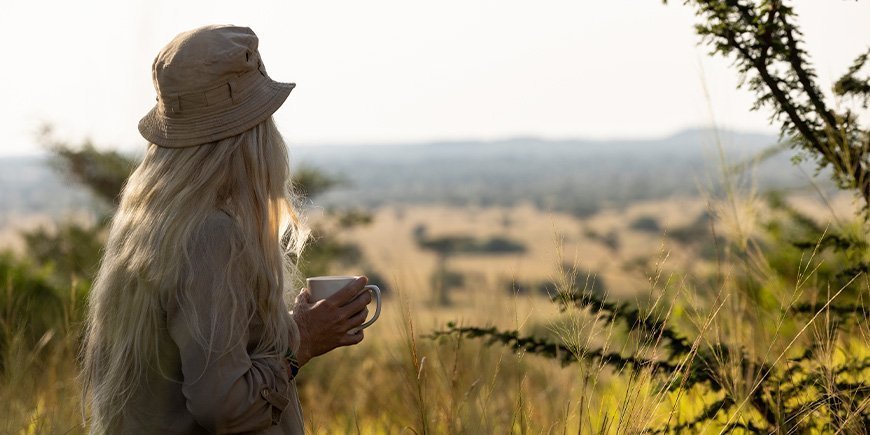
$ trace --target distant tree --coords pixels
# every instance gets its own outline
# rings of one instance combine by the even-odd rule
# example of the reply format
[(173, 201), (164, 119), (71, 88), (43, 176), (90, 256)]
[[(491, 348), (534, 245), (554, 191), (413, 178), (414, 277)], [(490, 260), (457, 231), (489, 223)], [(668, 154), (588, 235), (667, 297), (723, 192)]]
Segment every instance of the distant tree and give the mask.
[(449, 289), (463, 285), (463, 279), (454, 272), (448, 270), (447, 264), (449, 259), (458, 255), (501, 255), (525, 252), (526, 248), (523, 244), (504, 237), (495, 237), (484, 240), (478, 240), (472, 237), (463, 235), (455, 235), (436, 237), (427, 237), (427, 231), (425, 226), (419, 224), (413, 231), (414, 239), (419, 247), (432, 252), (436, 254), (436, 268), (431, 278), (432, 287), (435, 303), (445, 306), (450, 304)]
[(86, 188), (98, 198), (113, 207), (118, 203), (120, 193), (126, 180), (136, 166), (135, 160), (114, 150), (101, 151), (96, 149), (90, 140), (85, 140), (80, 146), (73, 146), (54, 137), (52, 126), (44, 125), (41, 130), (40, 137), (43, 146), (49, 150), (53, 156), (52, 162), (55, 167), (74, 182)]
[(416, 241), (419, 247), (425, 250), (431, 251), (436, 254), (436, 268), (432, 275), (430, 280), (433, 293), (433, 301), (437, 304), (443, 306), (447, 306), (451, 304), (449, 293), (450, 288), (456, 283), (456, 279), (451, 278), (454, 274), (448, 270), (447, 265), (449, 258), (462, 251), (474, 243), (473, 238), (466, 236), (449, 236), (434, 238), (425, 238), (424, 234), (425, 230), (421, 231), (415, 231)]
[(320, 170), (309, 166), (302, 165), (296, 168), (292, 172), (292, 181), (294, 192), (303, 198), (313, 198), (322, 194), (333, 188), (344, 184), (344, 181), (326, 174)]
[(526, 251), (526, 247), (522, 243), (503, 237), (496, 236), (482, 242), (476, 247), (475, 252), (479, 252), (482, 254), (492, 254), (497, 255), (501, 254), (522, 253)]
[(570, 208), (569, 212), (574, 216), (581, 219), (593, 216), (600, 210), (600, 202), (593, 199), (584, 198), (575, 200), (575, 203), (568, 208)]
[(614, 228), (606, 234), (601, 238), (601, 242), (612, 252), (616, 253), (615, 252), (619, 251), (621, 244), (619, 234)]
[(658, 222), (654, 217), (650, 216), (642, 216), (631, 222), (630, 227), (632, 229), (644, 232), (657, 233), (661, 232), (661, 228)]

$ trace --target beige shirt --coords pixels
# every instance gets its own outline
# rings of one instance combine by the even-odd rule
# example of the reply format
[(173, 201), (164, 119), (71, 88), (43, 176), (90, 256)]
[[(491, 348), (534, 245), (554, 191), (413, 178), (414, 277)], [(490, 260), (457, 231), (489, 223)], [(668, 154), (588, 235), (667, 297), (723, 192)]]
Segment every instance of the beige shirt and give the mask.
[(233, 219), (222, 212), (214, 212), (206, 221), (201, 232), (192, 245), (192, 286), (188, 298), (165, 298), (158, 348), (161, 369), (149, 367), (145, 381), (123, 412), (115, 427), (110, 428), (111, 433), (142, 434), (258, 433), (263, 434), (303, 434), (303, 418), (294, 380), (288, 379), (287, 363), (282, 356), (254, 357), (250, 356), (264, 327), (256, 315), (248, 326), (247, 343), (230, 344), (229, 335), (221, 322), (217, 323), (212, 340), (215, 349), (226, 348), (222, 353), (199, 346), (186, 315), (195, 316), (200, 325), (210, 325), (213, 316), (226, 313), (233, 308), (220, 302), (227, 299), (214, 297), (213, 291), (229, 259), (229, 238), (233, 230)]

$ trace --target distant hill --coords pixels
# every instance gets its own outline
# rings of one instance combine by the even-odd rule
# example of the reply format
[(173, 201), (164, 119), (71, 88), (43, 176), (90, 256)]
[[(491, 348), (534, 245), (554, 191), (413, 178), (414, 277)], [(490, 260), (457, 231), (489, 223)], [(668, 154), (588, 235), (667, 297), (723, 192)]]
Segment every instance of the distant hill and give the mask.
[[(346, 184), (317, 199), (317, 204), (371, 207), (389, 203), (422, 203), (437, 202), (455, 204), (508, 205), (521, 201), (530, 201), (543, 208), (572, 212), (579, 215), (588, 214), (603, 206), (621, 205), (636, 200), (697, 193), (699, 186), (713, 186), (718, 178), (716, 136), (710, 130), (689, 130), (665, 138), (645, 140), (551, 140), (529, 137), (492, 141), (457, 141), (394, 145), (306, 146), (291, 147), (292, 162), (316, 167), (345, 180)], [(41, 213), (58, 216), (70, 210), (91, 209), (96, 203), (88, 194), (58, 175), (45, 157), (0, 157), (0, 226), (10, 214)], [(793, 188), (807, 186), (807, 179), (791, 163), (788, 151), (764, 162), (755, 170), (755, 184), (761, 188)], [(776, 142), (776, 136), (722, 131), (719, 135), (724, 152), (732, 163), (749, 158)]]
[[(530, 201), (542, 208), (571, 212), (578, 215), (590, 214), (602, 206), (622, 205), (637, 200), (698, 193), (700, 187), (713, 188), (720, 179), (718, 141), (731, 165), (750, 158), (777, 142), (776, 136), (734, 132), (720, 132), (718, 136), (711, 130), (688, 130), (665, 138), (644, 140), (549, 140), (538, 138), (518, 138), (488, 142), (463, 141), (400, 145), (296, 147), (290, 151), (295, 163), (310, 165), (347, 180), (348, 184), (317, 199), (318, 203), (329, 205), (372, 206), (388, 203), (411, 203), (444, 202), (455, 204), (508, 205), (521, 201)], [(750, 175), (758, 188), (788, 189), (807, 186), (807, 179), (790, 161), (790, 153), (784, 152), (764, 162)]]

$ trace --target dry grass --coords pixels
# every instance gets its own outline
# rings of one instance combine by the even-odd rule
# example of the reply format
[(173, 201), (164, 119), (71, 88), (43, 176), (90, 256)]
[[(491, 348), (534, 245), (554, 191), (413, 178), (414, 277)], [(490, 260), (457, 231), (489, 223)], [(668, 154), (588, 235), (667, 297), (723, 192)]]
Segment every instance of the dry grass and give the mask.
[[(668, 242), (663, 246), (662, 235), (630, 229), (630, 223), (641, 216), (654, 216), (666, 230), (688, 224), (707, 207), (702, 200), (677, 200), (638, 204), (621, 211), (608, 211), (585, 220), (541, 212), (530, 207), (479, 209), (432, 207), (383, 208), (376, 212), (373, 224), (348, 231), (343, 237), (360, 244), (371, 267), (386, 277), (393, 294), (387, 297), (381, 319), (366, 332), (366, 339), (361, 346), (339, 349), (306, 365), (298, 382), (310, 433), (634, 433), (669, 422), (676, 424), (689, 420), (721, 395), (669, 388), (683, 384), (684, 369), (694, 363), (691, 357), (681, 362), (683, 368), (662, 380), (652, 369), (615, 370), (600, 363), (586, 362), (562, 368), (551, 360), (459, 337), (433, 340), (424, 337), (451, 321), (467, 325), (486, 325), (559, 339), (579, 355), (602, 348), (655, 357), (662, 351), (655, 336), (631, 335), (615, 329), (593, 312), (563, 313), (544, 295), (512, 294), (503, 286), (506, 281), (552, 280), (562, 287), (572, 287), (561, 269), (566, 262), (600, 274), (619, 297), (633, 297), (655, 305), (672, 321), (690, 325), (698, 332), (695, 349), (704, 349), (726, 341), (746, 344), (771, 362), (784, 357), (796, 340), (811, 340), (828, 346), (827, 361), (819, 361), (820, 370), (834, 366), (847, 355), (869, 353), (866, 322), (855, 336), (830, 336), (822, 312), (816, 321), (798, 324), (796, 328), (773, 328), (760, 336), (756, 328), (763, 324), (741, 316), (752, 308), (724, 267), (720, 272), (723, 283), (710, 301), (700, 296), (687, 277), (720, 267)], [(79, 308), (68, 304), (67, 321), (33, 347), (26, 347), (21, 326), (3, 325), (9, 345), (4, 360), (10, 361), (0, 379), (0, 430), (4, 433), (82, 433), (75, 359)], [(435, 257), (417, 247), (412, 235), (415, 226), (424, 224), (432, 235), (472, 234), (478, 237), (507, 236), (527, 244), (528, 251), (520, 255), (452, 258), (449, 266), (470, 276), (465, 288), (456, 290), (453, 306), (441, 307), (431, 304), (428, 276), (434, 270)], [(723, 378), (735, 397), (749, 397), (758, 384), (759, 373), (738, 371), (731, 355), (722, 355), (717, 367), (709, 368)], [(747, 407), (697, 431), (717, 434), (729, 420), (747, 422), (757, 418)], [(618, 233), (622, 244), (613, 251), (589, 233)], [(640, 255), (647, 257), (641, 267), (627, 268)], [(858, 416), (867, 403), (858, 402), (851, 415)], [(801, 266), (811, 275), (813, 261)]]

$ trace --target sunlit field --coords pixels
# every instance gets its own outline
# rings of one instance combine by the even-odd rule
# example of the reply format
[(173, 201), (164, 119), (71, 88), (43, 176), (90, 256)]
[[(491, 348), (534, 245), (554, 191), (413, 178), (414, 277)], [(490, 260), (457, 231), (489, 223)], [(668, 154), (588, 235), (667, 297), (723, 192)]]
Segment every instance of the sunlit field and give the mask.
[[(392, 294), (381, 320), (367, 332), (367, 342), (358, 348), (341, 350), (314, 363), (300, 380), (311, 429), (325, 432), (407, 432), (482, 433), (528, 432), (634, 433), (669, 422), (674, 425), (692, 421), (711, 403), (721, 400), (721, 394), (705, 391), (664, 391), (662, 383), (680, 383), (681, 372), (664, 376), (650, 368), (617, 369), (598, 363), (561, 365), (551, 359), (486, 343), (484, 339), (453, 337), (431, 340), (430, 333), (448, 324), (490, 326), (564, 341), (578, 353), (606, 347), (625, 354), (667, 355), (665, 346), (655, 331), (639, 332), (607, 325), (595, 310), (560, 310), (551, 299), (568, 286), (611, 298), (641, 301), (664, 308), (665, 321), (700, 331), (694, 343), (699, 349), (718, 346), (719, 340), (738, 345), (779, 366), (810, 343), (827, 343), (827, 362), (869, 358), (866, 317), (857, 324), (856, 335), (825, 337), (824, 309), (815, 323), (783, 318), (796, 294), (812, 288), (792, 288), (780, 281), (780, 306), (764, 314), (739, 287), (737, 276), (758, 266), (722, 258), (700, 258), (697, 247), (668, 237), (669, 228), (678, 233), (708, 211), (718, 216), (707, 229), (737, 237), (758, 237), (765, 215), (774, 213), (765, 206), (743, 198), (726, 210), (723, 203), (700, 199), (679, 199), (639, 204), (583, 219), (522, 207), (502, 209), (431, 207), (384, 208), (375, 213), (373, 223), (344, 234), (362, 246), (373, 267), (384, 275)], [(412, 234), (421, 225), (438, 235), (471, 233), (478, 237), (507, 236), (528, 245), (525, 253), (509, 255), (453, 256), (447, 266), (469, 279), (451, 291), (449, 306), (435, 306), (429, 276), (437, 271), (437, 256), (418, 247)], [(765, 373), (742, 372), (730, 355), (721, 355), (720, 365), (704, 369), (729, 378), (729, 385), (749, 398)], [(731, 424), (753, 422), (755, 410), (745, 408), (686, 430), (699, 433), (718, 433)], [(814, 215), (821, 225), (835, 225), (813, 198), (798, 195), (790, 200), (794, 207)], [(812, 271), (826, 260), (808, 251), (792, 268), (804, 271), (803, 284), (819, 281)], [(829, 201), (835, 216), (854, 213), (848, 198), (841, 196)], [(549, 293), (520, 292), (521, 283), (550, 282)], [(863, 426), (861, 406), (867, 406), (866, 397), (853, 405), (854, 429)], [(660, 232), (637, 226), (640, 218), (660, 222)], [(322, 400), (336, 390), (345, 391), (353, 400)], [(855, 287), (866, 301), (869, 284), (864, 280)], [(617, 247), (597, 234), (618, 233)], [(569, 283), (563, 278), (576, 272), (582, 282)], [(706, 279), (712, 275), (722, 278), (712, 289)], [(856, 376), (869, 374), (866, 365)], [(778, 278), (766, 277), (767, 286)]]
[[(257, 106), (259, 126), (233, 139), (224, 135), (244, 119), (205, 123), (208, 106), (224, 115), (256, 100), (280, 104), (290, 91), (251, 101), (236, 85), (263, 81), (261, 77), (192, 86), (190, 94), (161, 86), (157, 68), (186, 64), (181, 57), (152, 63), (158, 105), (136, 132), (126, 107), (155, 103), (150, 88), (131, 78), (135, 60), (172, 26), (188, 21), (180, 3), (139, 5), (147, 14), (127, 14), (95, 24), (63, 15), (68, 31), (40, 10), (27, 20), (11, 19), (33, 66), (10, 80), (14, 115), (0, 171), (0, 434), (80, 434), (92, 429), (80, 378), (82, 339), (89, 296), (113, 220), (163, 215), (172, 224), (189, 202), (198, 216), (228, 204), (243, 228), (277, 228), (282, 222), (302, 233), (279, 235), (277, 244), (292, 245), (296, 235), (308, 235), (304, 252), (284, 252), (296, 271), (288, 303), (309, 276), (365, 275), (383, 291), (383, 311), (359, 345), (336, 349), (307, 363), (296, 376), (307, 434), (870, 434), (870, 53), (866, 45), (866, 3), (765, 0), (689, 0), (650, 5), (496, 2), (391, 6), (329, 5), (321, 12), (294, 4), (291, 26), (268, 4), (261, 46), (254, 37), (244, 59), (265, 76), (259, 48), (281, 51), (269, 73), (299, 72), (299, 85), (283, 114)], [(106, 281), (94, 298), (160, 285), (163, 290), (177, 285), (166, 264), (141, 266), (177, 253), (199, 220), (192, 218), (175, 239), (165, 225), (119, 227), (112, 237), (136, 245), (134, 260), (109, 259), (135, 286)], [(102, 310), (99, 332), (112, 337), (106, 358), (136, 376), (145, 339), (112, 334), (134, 323), (108, 323)], [(14, 137), (30, 118), (57, 105), (80, 115), (46, 120), (20, 151)], [(66, 122), (98, 131), (110, 123), (133, 136), (116, 143), (98, 143), (69, 134)], [(65, 56), (65, 74), (54, 74), (59, 57), (43, 53), (84, 45), (103, 40), (107, 56)], [(128, 303), (121, 320), (146, 318), (135, 325), (162, 325), (156, 297), (139, 292), (147, 302), (143, 317)], [(49, 71), (61, 91), (31, 92), (39, 71)], [(278, 265), (272, 235), (254, 232), (247, 246), (269, 246)], [(188, 137), (166, 119), (182, 125), (223, 129)], [(193, 200), (174, 201), (142, 192), (187, 192)], [(284, 158), (267, 116), (279, 125), (290, 159)], [(180, 167), (200, 184), (167, 180)], [(126, 184), (142, 158), (143, 138), (152, 142), (142, 169)], [(107, 24), (118, 25), (118, 38), (101, 38)], [(227, 51), (200, 66), (220, 67)], [(100, 364), (89, 364), (91, 378), (103, 376)], [(195, 146), (190, 155), (162, 148)], [(228, 88), (226, 103), (210, 104)], [(240, 19), (237, 3), (223, 7)]]
[[(359, 347), (340, 349), (307, 365), (298, 379), (307, 427), (313, 433), (632, 433), (691, 422), (722, 398), (724, 393), (702, 386), (678, 388), (687, 381), (694, 355), (728, 343), (770, 365), (742, 367), (735, 355), (722, 351), (700, 371), (722, 380), (731, 397), (745, 397), (747, 403), (683, 430), (695, 433), (716, 433), (761, 419), (751, 400), (764, 378), (776, 375), (809, 346), (822, 348), (807, 366), (823, 375), (806, 394), (837, 395), (837, 367), (850, 360), (865, 361), (862, 369), (844, 376), (860, 379), (870, 374), (867, 317), (834, 329), (824, 306), (804, 318), (788, 314), (803, 293), (818, 292), (821, 302), (837, 300), (839, 288), (829, 288), (818, 272), (831, 257), (812, 248), (791, 257), (792, 263), (775, 266), (800, 279), (774, 275), (770, 265), (783, 260), (782, 253), (759, 252), (748, 260), (722, 250), (719, 256), (702, 255), (703, 245), (675, 238), (705, 215), (706, 229), (723, 235), (717, 243), (738, 247), (741, 240), (764, 237), (762, 221), (778, 213), (747, 197), (728, 204), (695, 197), (636, 204), (580, 219), (527, 206), (511, 208), (466, 208), (439, 206), (384, 207), (373, 212), (371, 222), (340, 233), (343, 240), (361, 245), (366, 264), (335, 267), (330, 273), (376, 273), (386, 291), (384, 312)], [(82, 293), (42, 295), (58, 308), (39, 319), (15, 301), (16, 270), (7, 268), (2, 389), (4, 433), (82, 433), (76, 357), (82, 310)], [(667, 359), (669, 350), (659, 331), (609, 322), (606, 312), (592, 308), (559, 307), (559, 295), (571, 292), (638, 304), (646, 315), (671, 325), (691, 339), (693, 350), (671, 374), (651, 365), (615, 365), (581, 357), (601, 349), (625, 356), (643, 356), (653, 361)], [(505, 254), (450, 254), (443, 268), (463, 279), (449, 288), (449, 302), (438, 301), (433, 276), (439, 269), (438, 256), (415, 241), (423, 226), (429, 238), (468, 234), (480, 239), (501, 236), (523, 244), (525, 251)], [(494, 328), (561, 343), (579, 358), (571, 363), (478, 338), (456, 335), (432, 336), (450, 325)], [(844, 196), (832, 198), (829, 210), (811, 197), (795, 196), (788, 201), (824, 226), (849, 226), (850, 200)], [(868, 396), (861, 391), (844, 402), (841, 421), (825, 415), (820, 431), (835, 424), (861, 434)], [(858, 302), (865, 305), (870, 288), (866, 276), (861, 276), (848, 287)], [(748, 278), (769, 289), (763, 301), (745, 290)], [(312, 209), (309, 222), (329, 228), (331, 218)], [(23, 320), (44, 323), (44, 335), (33, 338)], [(35, 273), (48, 279), (48, 270)]]

